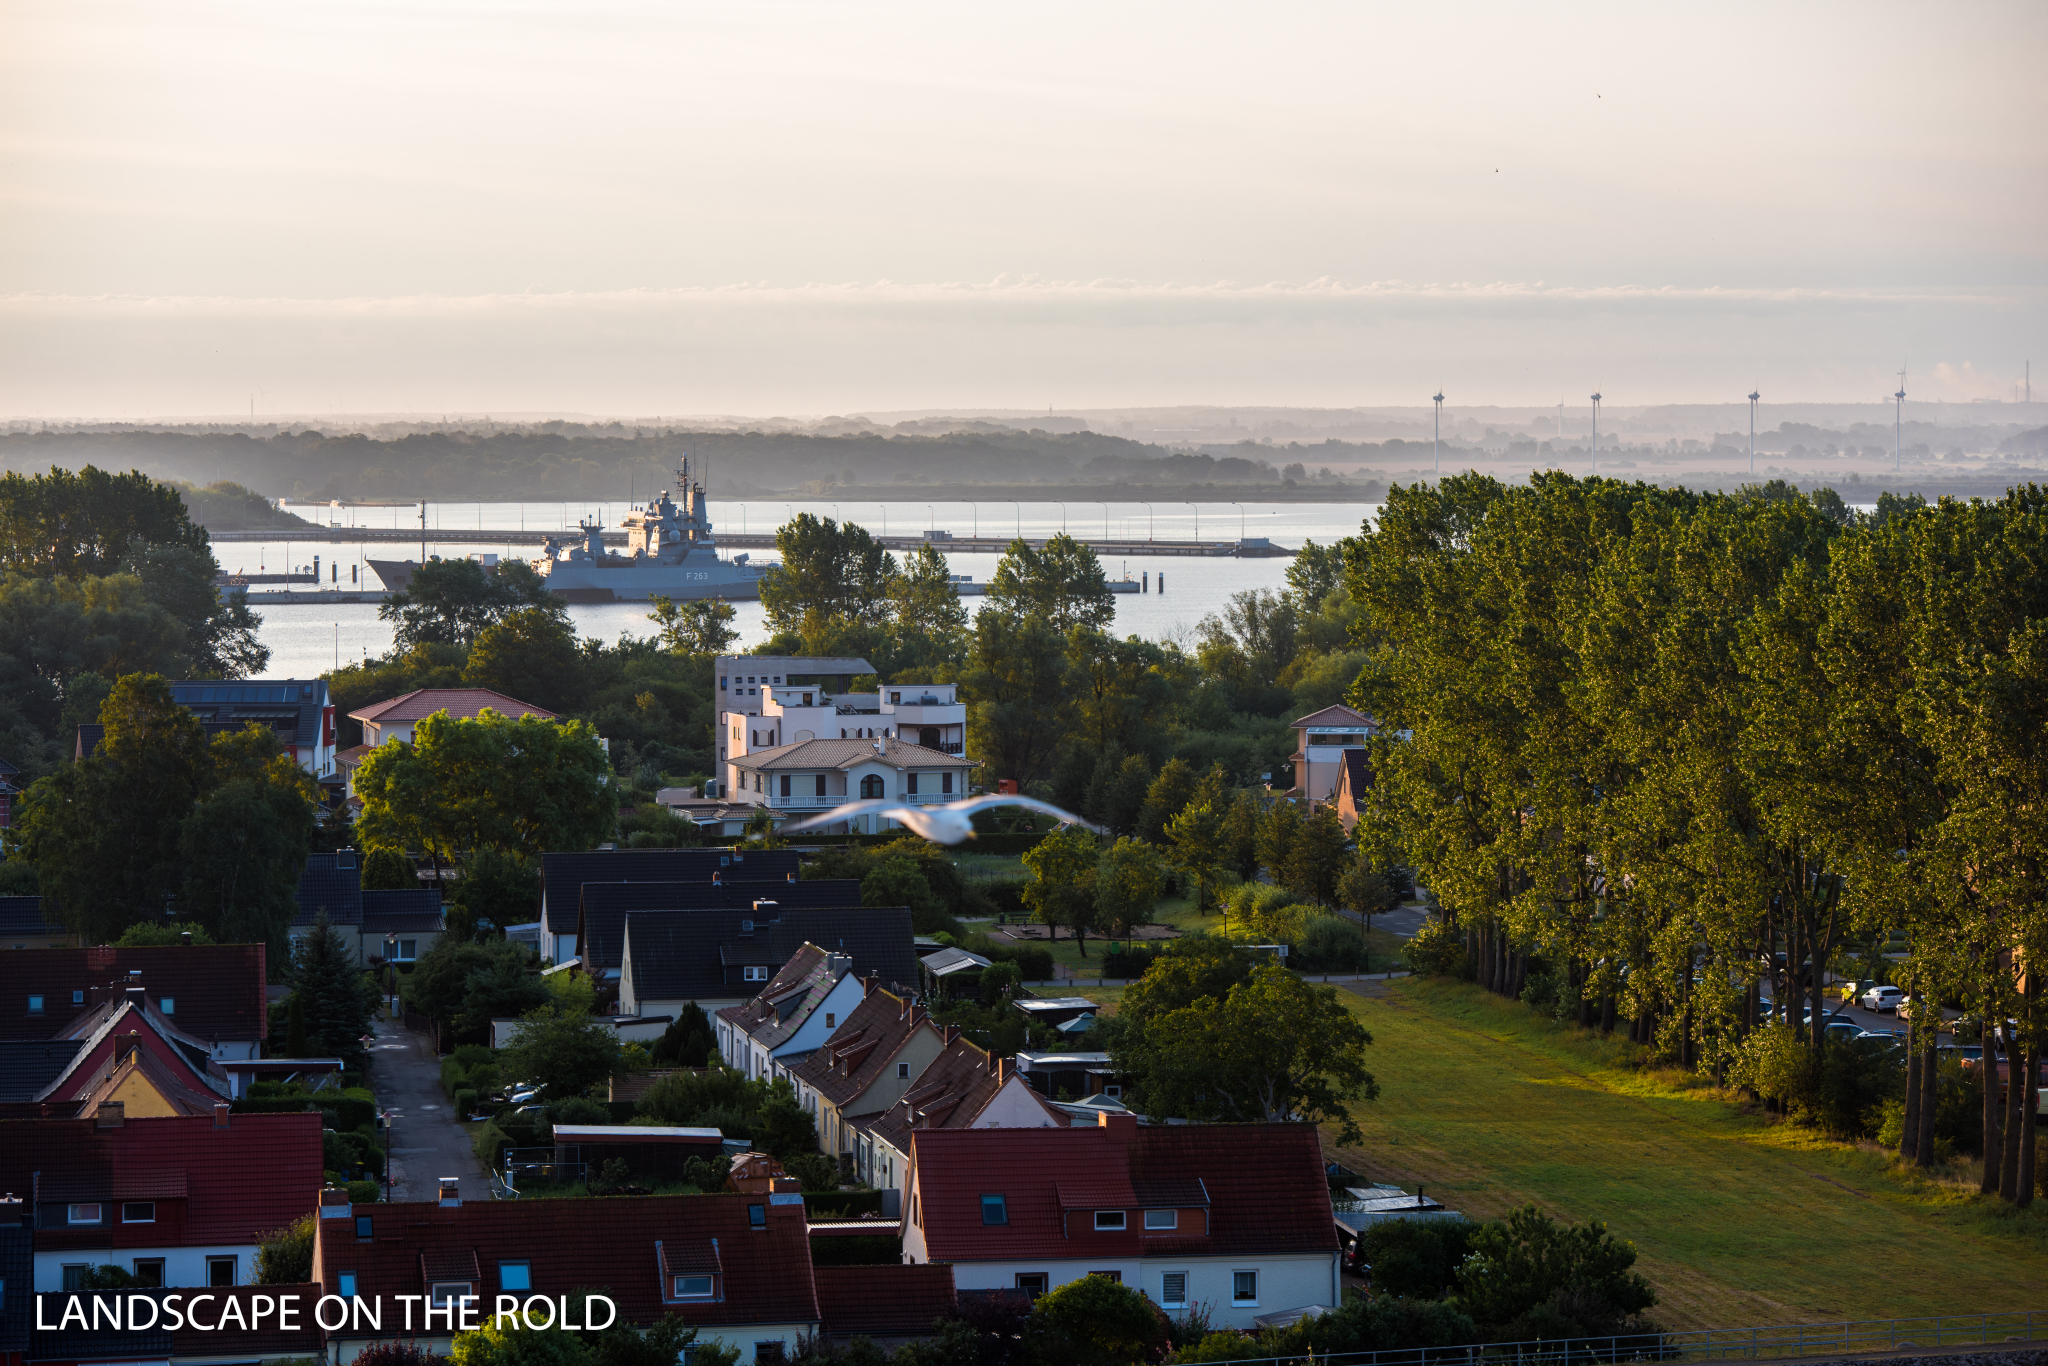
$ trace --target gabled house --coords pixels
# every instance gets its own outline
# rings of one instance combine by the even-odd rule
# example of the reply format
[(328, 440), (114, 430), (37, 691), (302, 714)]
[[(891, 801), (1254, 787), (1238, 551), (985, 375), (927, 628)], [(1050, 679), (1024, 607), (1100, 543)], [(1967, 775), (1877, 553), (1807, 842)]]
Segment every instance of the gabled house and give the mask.
[(883, 989), (873, 977), (863, 980), (864, 996), (820, 1048), (788, 1071), (801, 1104), (814, 1119), (822, 1152), (851, 1163), (855, 1149), (855, 1132), (849, 1118), (877, 1116), (895, 1104), (945, 1047), (944, 1036), (921, 1005)]
[(959, 1292), (1002, 1290), (1035, 1296), (1089, 1274), (1110, 1276), (1139, 1290), (1170, 1315), (1204, 1304), (1215, 1326), (1251, 1330), (1254, 1319), (1308, 1306), (1341, 1304), (1340, 1254), (1318, 1131), (1310, 1124), (1140, 1126), (1132, 1115), (1108, 1113), (1092, 1128), (1013, 1130), (925, 1129), (914, 1134), (903, 1224), (903, 1254), (917, 1263), (950, 1263)]
[(394, 740), (410, 743), (418, 723), (444, 710), (454, 719), (474, 719), (488, 708), (512, 720), (530, 716), (546, 720), (555, 720), (557, 714), (485, 688), (457, 688), (449, 689), (421, 689), (367, 705), (347, 715), (361, 727), (361, 743), (372, 750)]
[(55, 1039), (0, 1042), (0, 1115), (64, 1118), (92, 1114), (101, 1101), (135, 1103), (139, 1112), (154, 1115), (196, 1115), (233, 1098), (234, 1087), (225, 1068), (236, 1064), (214, 1059), (211, 1045), (172, 1026), (139, 986), (69, 1021)]
[(758, 920), (773, 920), (785, 908), (851, 907), (861, 905), (860, 884), (855, 879), (798, 879), (794, 873), (775, 880), (728, 878), (715, 871), (710, 880), (651, 882), (586, 882), (582, 887), (575, 935), (582, 971), (596, 981), (616, 982), (620, 969), (625, 918), (629, 912), (704, 910), (756, 911)]
[(1366, 795), (1374, 780), (1367, 753), (1364, 749), (1345, 748), (1342, 752), (1342, 762), (1331, 801), (1346, 832), (1355, 830)]
[(909, 908), (851, 906), (771, 909), (765, 904), (744, 910), (628, 912), (621, 953), (620, 1008), (637, 1016), (676, 1015), (691, 1001), (715, 1018), (717, 1011), (752, 1000), (804, 943), (813, 943), (850, 957), (854, 973), (903, 992), (915, 988), (917, 967)]
[[(672, 1313), (698, 1328), (698, 1341), (737, 1347), (744, 1362), (794, 1357), (800, 1336), (819, 1333), (822, 1323), (811, 1266), (805, 1210), (798, 1194), (728, 1194), (610, 1199), (320, 1205), (313, 1274), (325, 1294), (364, 1298), (424, 1295), (435, 1316), (417, 1343), (445, 1356), (451, 1348), (445, 1308), (462, 1296), (475, 1296), (483, 1319), (501, 1294), (555, 1298), (597, 1287), (615, 1303), (619, 1323), (643, 1326)], [(375, 1341), (392, 1336), (388, 1320), (382, 1331), (352, 1325), (328, 1336), (328, 1361), (344, 1366)], [(584, 1305), (571, 1298), (572, 1315), (581, 1322)]]
[(541, 955), (545, 962), (556, 965), (578, 956), (577, 929), (583, 884), (591, 882), (710, 882), (714, 875), (731, 880), (774, 881), (799, 874), (799, 856), (794, 850), (740, 851), (721, 847), (665, 850), (611, 850), (542, 854), (539, 915)]
[(864, 997), (863, 981), (852, 974), (852, 956), (806, 943), (799, 947), (753, 1000), (717, 1011), (714, 1027), (723, 1060), (750, 1078), (779, 1079), (823, 1044)]
[(1362, 750), (1379, 725), (1372, 718), (1339, 703), (1290, 722), (1297, 735), (1295, 752), (1289, 757), (1294, 767), (1294, 784), (1288, 794), (1314, 804), (1330, 801), (1335, 791), (1346, 751)]
[(157, 1012), (185, 1035), (206, 1041), (210, 1056), (220, 1059), (255, 1058), (268, 1031), (267, 947), (260, 944), (229, 945), (65, 948), (43, 948), (0, 954), (0, 1039), (50, 1039), (65, 1035), (72, 1024), (139, 988)]
[(1067, 1127), (1069, 1118), (1023, 1081), (1012, 1060), (993, 1055), (962, 1036), (955, 1025), (944, 1028), (945, 1047), (892, 1106), (878, 1115), (853, 1119), (855, 1170), (861, 1182), (901, 1195), (907, 1194), (912, 1136), (929, 1130), (981, 1128), (1028, 1129)]
[(322, 1183), (321, 1117), (318, 1113), (231, 1114), (224, 1101), (209, 1113), (193, 1117), (129, 1118), (115, 1104), (85, 1118), (0, 1120), (0, 1189), (34, 1193), (34, 1289), (41, 1294), (76, 1289), (89, 1268), (111, 1262), (148, 1287), (215, 1287), (236, 1285), (253, 1278), (258, 1240), (315, 1208)]
[(429, 887), (363, 890), (359, 855), (353, 849), (335, 852), (308, 854), (296, 894), (298, 908), (289, 930), (294, 939), (304, 938), (324, 911), (331, 927), (340, 935), (358, 965), (368, 966), (385, 961), (410, 962), (427, 952), (446, 930), (440, 890)]
[[(169, 685), (174, 700), (197, 717), (209, 739), (222, 734), (239, 732), (251, 723), (273, 731), (291, 760), (316, 780), (331, 779), (335, 773), (336, 712), (325, 680), (246, 679), (233, 681), (211, 680), (175, 681)], [(104, 727), (95, 721), (78, 726), (74, 757), (82, 759), (95, 751), (104, 737)]]
[[(816, 738), (745, 751), (745, 740), (732, 737), (727, 743), (735, 749), (726, 762), (728, 797), (767, 808), (778, 816), (811, 816), (853, 801), (884, 797), (914, 805), (945, 804), (965, 799), (975, 760), (891, 738), (860, 739)], [(897, 828), (897, 821), (864, 815), (851, 823), (864, 833)], [(728, 717), (734, 737), (749, 733), (746, 717)], [(843, 823), (827, 831), (846, 834)]]
[[(0, 950), (25, 949), (67, 948), (76, 945), (77, 935), (60, 924), (53, 923), (47, 918), (44, 899), (36, 896), (0, 897)], [(4, 1008), (4, 1001), (0, 1001), (0, 1008)]]

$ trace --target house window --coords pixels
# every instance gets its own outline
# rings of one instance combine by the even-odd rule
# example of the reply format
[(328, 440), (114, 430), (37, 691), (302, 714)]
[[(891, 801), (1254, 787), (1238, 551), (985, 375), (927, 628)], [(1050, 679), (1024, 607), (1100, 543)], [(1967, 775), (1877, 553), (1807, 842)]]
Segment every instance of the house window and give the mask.
[(806, 691), (803, 695), (803, 705), (807, 707), (813, 705), (813, 693)]
[(792, 775), (788, 774), (783, 774), (780, 779), (781, 791), (781, 795), (786, 798), (792, 796)]
[(815, 796), (822, 797), (827, 796), (827, 783), (826, 776), (818, 773), (815, 777)]
[(1121, 1210), (1099, 1210), (1094, 1213), (1094, 1227), (1096, 1231), (1123, 1231), (1126, 1227), (1126, 1213)]
[(72, 993), (72, 1005), (82, 1005), (84, 1002), (85, 994), (82, 989), (74, 989)]
[(897, 1065), (897, 1075), (898, 1079), (908, 1079), (910, 1076), (910, 1064), (906, 1062), (899, 1062)]
[(1150, 1209), (1145, 1211), (1144, 1226), (1146, 1230), (1174, 1230), (1177, 1226), (1177, 1211), (1173, 1209)]
[(77, 1264), (65, 1264), (62, 1268), (62, 1290), (69, 1292), (84, 1290), (84, 1280), (90, 1269), (89, 1264), (81, 1263)]
[(397, 941), (398, 961), (413, 961), (416, 956), (416, 940), (407, 939)]
[(121, 1216), (123, 1223), (151, 1223), (155, 1221), (155, 1207), (153, 1202), (127, 1202), (122, 1205)]
[(1232, 1273), (1233, 1281), (1232, 1300), (1234, 1305), (1256, 1304), (1258, 1299), (1258, 1272), (1254, 1270), (1239, 1270)]
[(907, 775), (907, 793), (911, 795), (916, 795), (919, 790), (919, 774), (912, 772)]
[(530, 1263), (525, 1261), (501, 1261), (499, 1265), (500, 1289), (507, 1292), (518, 1291), (523, 1292), (531, 1290)]
[(1034, 1301), (1045, 1294), (1048, 1288), (1048, 1274), (1043, 1272), (1037, 1273), (1016, 1273), (1014, 1279), (1014, 1288)]
[(901, 696), (900, 692), (892, 691), (890, 695), (890, 701), (892, 705), (896, 705), (900, 704)]
[(159, 1008), (164, 1015), (171, 1015), (175, 1013), (175, 998), (166, 996), (159, 999)]
[(472, 1293), (471, 1284), (466, 1282), (444, 1282), (431, 1285), (429, 1298), (431, 1305), (437, 1309), (446, 1308)]
[(711, 1299), (713, 1294), (713, 1277), (706, 1275), (680, 1275), (673, 1278), (673, 1299)]
[(1007, 1225), (1006, 1197), (1002, 1194), (983, 1194), (981, 1198), (982, 1224), (992, 1226)]
[(337, 1282), (337, 1294), (346, 1299), (352, 1299), (356, 1297), (358, 1284), (357, 1273), (350, 1271), (338, 1273)]
[(765, 1206), (760, 1204), (749, 1204), (748, 1209), (749, 1224), (751, 1228), (759, 1229), (765, 1227)]
[(768, 980), (768, 970), (766, 966), (744, 966), (743, 971), (743, 981), (750, 982), (764, 982)]
[(373, 1216), (367, 1215), (360, 1215), (355, 1217), (355, 1228), (356, 1236), (362, 1240), (370, 1240), (373, 1236)]
[(727, 676), (721, 675), (719, 678), (719, 689), (722, 691), (728, 691), (728, 680)]
[(32, 1015), (41, 1014), (44, 1010), (44, 997), (40, 995), (28, 995), (27, 1000), (27, 1012)]
[(207, 1285), (211, 1288), (231, 1287), (237, 1284), (237, 1258), (232, 1255), (206, 1258)]
[(883, 797), (885, 788), (883, 780), (879, 775), (869, 774), (862, 778), (860, 786), (861, 798), (866, 799), (877, 799)]
[(103, 1214), (103, 1206), (97, 1203), (76, 1203), (67, 1206), (67, 1223), (71, 1225), (96, 1225), (102, 1222)]
[(133, 1274), (136, 1286), (144, 1288), (163, 1288), (165, 1260), (159, 1258), (153, 1259), (136, 1259), (133, 1264)]
[(941, 794), (951, 794), (954, 790), (954, 773), (949, 770), (941, 773)]
[(1161, 1280), (1161, 1304), (1165, 1307), (1182, 1307), (1187, 1303), (1186, 1295), (1187, 1273), (1183, 1271), (1163, 1272)]
[(785, 1342), (779, 1340), (756, 1341), (755, 1346), (755, 1362), (760, 1363), (778, 1363), (786, 1361)]

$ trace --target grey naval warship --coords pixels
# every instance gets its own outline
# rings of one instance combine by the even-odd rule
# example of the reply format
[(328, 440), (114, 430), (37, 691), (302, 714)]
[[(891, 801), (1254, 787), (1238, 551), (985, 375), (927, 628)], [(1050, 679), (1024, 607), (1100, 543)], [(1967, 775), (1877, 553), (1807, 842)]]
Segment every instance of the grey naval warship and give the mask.
[(552, 592), (573, 603), (645, 601), (659, 595), (674, 599), (759, 599), (761, 579), (771, 564), (753, 564), (745, 552), (729, 559), (720, 557), (701, 483), (691, 482), (687, 457), (677, 475), (681, 506), (665, 491), (649, 505), (632, 510), (620, 524), (629, 536), (624, 554), (609, 552), (602, 543), (602, 522), (579, 522), (580, 539), (548, 539), (542, 554), (531, 563)]

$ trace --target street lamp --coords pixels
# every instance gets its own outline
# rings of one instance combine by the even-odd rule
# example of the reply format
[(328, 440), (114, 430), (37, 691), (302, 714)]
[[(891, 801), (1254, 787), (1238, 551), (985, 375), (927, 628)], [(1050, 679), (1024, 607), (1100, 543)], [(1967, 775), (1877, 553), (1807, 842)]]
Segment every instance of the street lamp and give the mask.
[(1053, 501), (1059, 504), (1062, 509), (1062, 535), (1066, 534), (1067, 530), (1067, 509), (1066, 505), (1062, 500), (1054, 499)]
[(1755, 473), (1755, 442), (1756, 408), (1760, 395), (1757, 391), (1753, 391), (1748, 397), (1750, 408), (1750, 431), (1749, 472), (1753, 479)]
[(1021, 506), (1016, 499), (1007, 499), (1012, 502), (1017, 514), (1017, 538), (1021, 540)]
[(1106, 501), (1098, 500), (1104, 509), (1105, 518), (1104, 525), (1104, 539), (1106, 543), (1109, 539), (1109, 506)]
[(930, 515), (930, 528), (935, 531), (935, 510), (933, 505), (927, 504), (928, 512)]
[(1592, 411), (1591, 466), (1592, 474), (1597, 474), (1597, 418), (1602, 395), (1597, 392), (1591, 395)]
[(1195, 541), (1200, 542), (1199, 521), (1199, 509), (1197, 505), (1190, 500), (1186, 503), (1193, 511), (1195, 523)]
[(396, 1013), (395, 957), (398, 938), (394, 932), (385, 936), (385, 957), (387, 972), (388, 995), (391, 999), (389, 1009), (395, 1019)]
[(1153, 532), (1153, 511), (1151, 503), (1141, 503), (1148, 509), (1148, 543), (1154, 539)]
[(1240, 539), (1241, 547), (1245, 536), (1244, 508), (1242, 504), (1232, 500), (1230, 505), (1239, 507), (1241, 517), (1240, 532)]

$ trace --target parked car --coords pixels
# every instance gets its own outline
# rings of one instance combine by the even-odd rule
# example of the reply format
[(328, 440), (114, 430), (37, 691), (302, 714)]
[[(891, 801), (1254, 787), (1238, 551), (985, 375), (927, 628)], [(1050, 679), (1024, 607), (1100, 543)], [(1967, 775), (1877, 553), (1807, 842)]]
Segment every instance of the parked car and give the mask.
[(1831, 1039), (1844, 1040), (1865, 1037), (1866, 1033), (1860, 1025), (1848, 1020), (1828, 1020), (1823, 1026), (1826, 1036)]
[(1907, 998), (1907, 994), (1900, 988), (1892, 985), (1879, 985), (1871, 988), (1865, 992), (1861, 998), (1861, 1003), (1865, 1009), (1882, 1013), (1896, 1011)]

